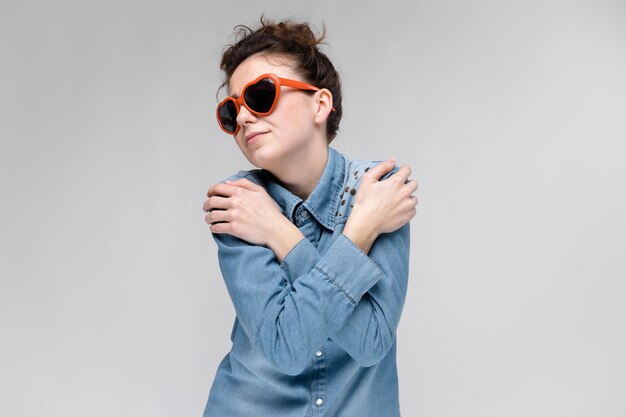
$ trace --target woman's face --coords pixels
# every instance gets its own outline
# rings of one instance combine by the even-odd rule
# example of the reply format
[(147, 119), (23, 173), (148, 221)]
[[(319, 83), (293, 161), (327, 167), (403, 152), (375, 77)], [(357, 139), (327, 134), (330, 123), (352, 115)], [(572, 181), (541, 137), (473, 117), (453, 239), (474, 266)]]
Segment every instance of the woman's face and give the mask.
[[(242, 105), (236, 120), (240, 127), (234, 139), (246, 158), (257, 167), (272, 171), (285, 164), (299, 160), (299, 155), (305, 155), (309, 146), (314, 146), (312, 138), (316, 128), (315, 119), (316, 112), (315, 95), (288, 87), (282, 87), (279, 99), (272, 113), (266, 116), (257, 116), (249, 112), (247, 108)], [(244, 86), (262, 74), (273, 73), (280, 77), (302, 81), (302, 77), (289, 66), (287, 58), (267, 56), (257, 54), (246, 59), (236, 68), (229, 82), (229, 95), (239, 97)]]

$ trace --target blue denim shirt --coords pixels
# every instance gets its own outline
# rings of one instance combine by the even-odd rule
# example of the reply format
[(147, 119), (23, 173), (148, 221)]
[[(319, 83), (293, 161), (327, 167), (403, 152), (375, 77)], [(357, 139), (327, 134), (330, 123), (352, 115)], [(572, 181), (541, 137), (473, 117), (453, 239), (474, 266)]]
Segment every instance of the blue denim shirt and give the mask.
[(409, 225), (378, 237), (367, 256), (342, 233), (363, 173), (378, 163), (370, 161), (351, 161), (330, 147), (328, 161), (319, 183), (305, 201), (284, 189), (269, 172), (261, 170), (242, 171), (229, 179), (247, 178), (264, 187), (286, 215), (305, 235), (280, 264), (270, 248), (250, 244), (229, 234), (215, 234), (221, 271), (236, 314), (231, 336), (232, 348), (219, 365), (203, 417), (294, 417), (317, 416), (400, 417), (396, 357), (396, 332), (407, 291), (409, 247)]

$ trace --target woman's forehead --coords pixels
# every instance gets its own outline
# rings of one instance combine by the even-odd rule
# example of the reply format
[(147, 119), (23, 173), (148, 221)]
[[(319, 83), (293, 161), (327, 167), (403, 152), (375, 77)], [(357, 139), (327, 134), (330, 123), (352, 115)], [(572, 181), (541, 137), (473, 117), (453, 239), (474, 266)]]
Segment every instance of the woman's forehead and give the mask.
[(245, 60), (236, 68), (231, 77), (228, 84), (228, 94), (232, 96), (238, 96), (245, 85), (254, 80), (261, 75), (268, 73), (273, 73), (280, 77), (289, 78), (300, 78), (294, 68), (294, 64), (292, 59), (283, 55), (269, 54), (256, 54), (249, 57)]

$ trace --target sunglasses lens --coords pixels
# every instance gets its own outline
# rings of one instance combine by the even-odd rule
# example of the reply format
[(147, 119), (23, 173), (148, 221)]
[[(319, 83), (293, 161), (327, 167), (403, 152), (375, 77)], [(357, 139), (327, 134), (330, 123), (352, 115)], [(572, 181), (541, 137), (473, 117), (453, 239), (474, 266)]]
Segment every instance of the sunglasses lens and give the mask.
[(237, 111), (234, 101), (228, 100), (220, 107), (218, 112), (219, 116), (219, 120), (223, 128), (229, 132), (234, 133), (236, 129), (237, 124), (236, 120), (237, 116)]
[(247, 87), (244, 93), (244, 100), (248, 107), (254, 111), (260, 113), (265, 113), (269, 112), (273, 105), (276, 97), (276, 86), (270, 78), (264, 78), (258, 82)]

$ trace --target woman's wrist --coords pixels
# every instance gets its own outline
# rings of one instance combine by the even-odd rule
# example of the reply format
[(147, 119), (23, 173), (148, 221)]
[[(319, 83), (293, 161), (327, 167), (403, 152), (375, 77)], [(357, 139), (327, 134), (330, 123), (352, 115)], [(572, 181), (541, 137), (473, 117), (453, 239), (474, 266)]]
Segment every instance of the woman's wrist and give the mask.
[(368, 222), (366, 218), (361, 219), (358, 213), (352, 212), (342, 233), (365, 253), (368, 253), (379, 234), (375, 227), (372, 226), (371, 222)]
[(304, 237), (301, 231), (292, 223), (285, 218), (276, 229), (269, 234), (270, 238), (268, 241), (267, 245), (274, 253), (279, 262), (282, 262), (288, 254)]

